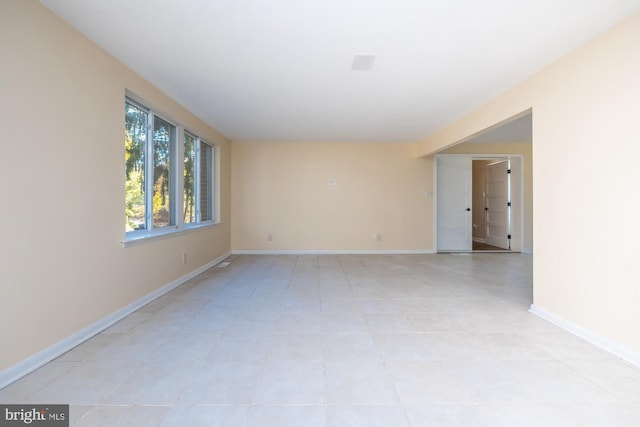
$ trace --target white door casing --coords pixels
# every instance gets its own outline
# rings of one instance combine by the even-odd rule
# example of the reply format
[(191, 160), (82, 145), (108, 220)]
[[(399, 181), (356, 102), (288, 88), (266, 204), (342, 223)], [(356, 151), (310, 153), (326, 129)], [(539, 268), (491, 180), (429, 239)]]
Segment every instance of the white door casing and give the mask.
[(510, 247), (511, 251), (520, 252), (522, 249), (522, 244), (524, 237), (524, 192), (523, 159), (517, 155), (509, 157), (511, 171), (510, 176), (509, 196), (511, 204), (510, 221), (510, 232), (511, 236)]

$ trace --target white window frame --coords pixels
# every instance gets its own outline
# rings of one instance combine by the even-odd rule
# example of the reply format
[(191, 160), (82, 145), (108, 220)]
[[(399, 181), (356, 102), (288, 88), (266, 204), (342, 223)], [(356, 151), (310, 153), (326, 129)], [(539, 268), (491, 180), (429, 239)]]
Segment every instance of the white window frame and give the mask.
[[(195, 221), (191, 223), (183, 224), (186, 228), (196, 227), (205, 224), (216, 223), (215, 194), (215, 175), (216, 169), (215, 165), (216, 149), (215, 145), (200, 137), (195, 133), (185, 129), (182, 133), (182, 152), (184, 157), (184, 135), (188, 134), (195, 139), (194, 177), (194, 189)], [(201, 176), (201, 165), (202, 155), (201, 144), (207, 144), (211, 149), (211, 158), (207, 165), (209, 170), (208, 176), (209, 192), (209, 199), (211, 215), (211, 219), (202, 220), (201, 203), (201, 191), (202, 187)], [(180, 189), (184, 192), (184, 183), (182, 183)], [(184, 175), (184, 171), (183, 170), (180, 175), (183, 179)], [(180, 214), (180, 221), (183, 221), (183, 216)], [(184, 161), (180, 164), (184, 169)], [(182, 194), (182, 200), (184, 200), (184, 194)]]
[[(125, 239), (121, 242), (124, 247), (132, 246), (141, 243), (159, 238), (164, 238), (218, 224), (216, 203), (218, 194), (216, 185), (218, 169), (216, 161), (217, 146), (200, 137), (194, 132), (189, 131), (168, 115), (146, 106), (149, 104), (126, 92), (125, 103), (131, 104), (147, 113), (147, 136), (145, 144), (145, 210), (146, 228), (142, 230), (125, 231)], [(156, 117), (175, 127), (175, 140), (171, 147), (170, 174), (169, 190), (170, 194), (170, 214), (176, 223), (160, 228), (153, 228), (153, 179), (148, 179), (147, 173), (153, 176), (153, 137), (154, 121)], [(196, 222), (185, 224), (182, 212), (184, 200), (184, 138), (185, 132), (196, 138), (195, 157), (194, 161)], [(200, 170), (201, 142), (211, 147), (211, 160), (208, 165), (209, 169), (210, 200), (211, 220), (201, 221), (200, 202)]]

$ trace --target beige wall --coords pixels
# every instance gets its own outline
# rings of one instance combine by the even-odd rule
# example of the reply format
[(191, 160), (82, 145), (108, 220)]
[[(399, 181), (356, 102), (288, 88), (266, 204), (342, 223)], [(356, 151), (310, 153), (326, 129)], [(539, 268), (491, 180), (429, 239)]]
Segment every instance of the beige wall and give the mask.
[[(640, 229), (637, 225), (639, 198), (638, 137), (640, 130), (638, 103), (640, 96), (640, 57), (637, 43), (640, 38), (640, 14), (591, 41), (481, 108), (420, 143), (418, 151), (420, 155), (428, 155), (531, 107), (533, 114), (533, 145), (534, 305), (639, 355), (640, 351), (640, 274), (637, 264)], [(620, 229), (612, 230), (611, 224), (621, 225)]]
[[(433, 250), (433, 201), (428, 192), (432, 190), (433, 178), (431, 159), (416, 159), (415, 144), (367, 143), (284, 143), (266, 142), (250, 143), (233, 141), (232, 146), (232, 250), (262, 251), (267, 250), (404, 250), (408, 251)], [(336, 179), (336, 186), (329, 186), (329, 179)], [(380, 234), (383, 240), (375, 241), (374, 234)], [(267, 234), (272, 234), (273, 240), (267, 241)]]
[(532, 155), (532, 144), (519, 142), (509, 143), (502, 142), (500, 143), (461, 143), (439, 152), (443, 154), (477, 154), (481, 155), (504, 154), (515, 154), (523, 156), (524, 194), (524, 230), (523, 251), (531, 251), (533, 248), (533, 198)]
[[(0, 247), (0, 279), (2, 306), (0, 313), (0, 371), (13, 365), (82, 329), (117, 310), (228, 252), (230, 248), (230, 145), (217, 133), (147, 82), (112, 58), (35, 1), (11, 0), (0, 3), (0, 127), (2, 131), (2, 151), (0, 173), (2, 185), (2, 243)], [(124, 236), (124, 89), (129, 89), (204, 137), (219, 144), (221, 159), (221, 213), (224, 224), (200, 231), (124, 249), (120, 243)], [(188, 264), (182, 265), (181, 253), (187, 251)]]

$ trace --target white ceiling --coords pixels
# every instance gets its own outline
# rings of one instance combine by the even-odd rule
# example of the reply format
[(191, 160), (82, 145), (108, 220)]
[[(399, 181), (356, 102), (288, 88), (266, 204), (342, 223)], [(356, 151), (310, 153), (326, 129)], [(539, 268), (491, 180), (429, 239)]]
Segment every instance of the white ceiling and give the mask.
[[(329, 141), (418, 141), (466, 114), (584, 42), (640, 10), (639, 0), (271, 0), (40, 0), (52, 11), (232, 140)], [(351, 70), (355, 55), (376, 55), (371, 71)]]

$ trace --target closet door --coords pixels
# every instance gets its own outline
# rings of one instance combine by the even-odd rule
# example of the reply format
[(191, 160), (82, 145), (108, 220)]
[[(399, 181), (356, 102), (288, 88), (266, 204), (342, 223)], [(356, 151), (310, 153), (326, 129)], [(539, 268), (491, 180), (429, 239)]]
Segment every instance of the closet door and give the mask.
[(472, 202), (472, 161), (471, 157), (455, 156), (438, 156), (436, 165), (437, 171), (437, 251), (472, 251), (472, 214), (471, 210)]

